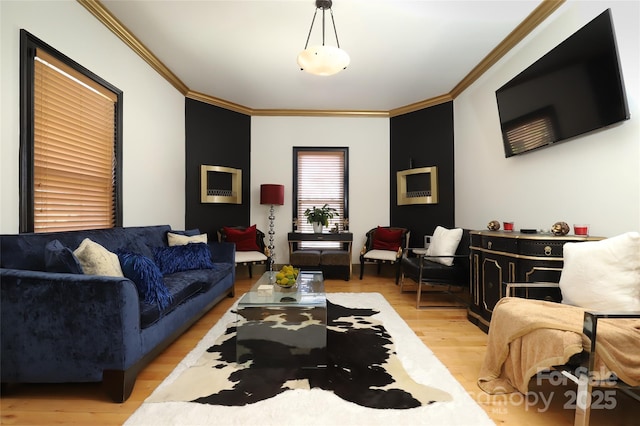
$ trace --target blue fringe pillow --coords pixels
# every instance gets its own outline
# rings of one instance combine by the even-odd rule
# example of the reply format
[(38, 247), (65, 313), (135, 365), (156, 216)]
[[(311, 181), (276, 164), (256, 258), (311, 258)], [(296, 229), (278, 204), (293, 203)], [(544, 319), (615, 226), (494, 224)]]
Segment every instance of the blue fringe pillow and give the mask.
[(204, 243), (190, 243), (185, 245), (162, 247), (156, 248), (154, 252), (154, 259), (163, 275), (166, 275), (189, 270), (206, 269), (214, 269), (215, 267), (211, 259), (211, 253), (208, 245)]
[(169, 306), (172, 298), (163, 280), (163, 276), (157, 265), (150, 259), (142, 255), (133, 253), (119, 252), (118, 256), (124, 276), (134, 282), (141, 298), (146, 304), (156, 304), (161, 310)]

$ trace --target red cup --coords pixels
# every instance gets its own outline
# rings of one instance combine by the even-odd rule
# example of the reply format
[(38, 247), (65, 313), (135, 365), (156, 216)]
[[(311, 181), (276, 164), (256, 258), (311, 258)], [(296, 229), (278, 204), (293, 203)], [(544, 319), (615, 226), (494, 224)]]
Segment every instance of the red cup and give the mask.
[(588, 230), (589, 226), (585, 224), (575, 224), (573, 225), (574, 229), (574, 234), (578, 236), (588, 236)]
[(503, 227), (504, 231), (511, 232), (514, 230), (514, 222), (503, 222)]

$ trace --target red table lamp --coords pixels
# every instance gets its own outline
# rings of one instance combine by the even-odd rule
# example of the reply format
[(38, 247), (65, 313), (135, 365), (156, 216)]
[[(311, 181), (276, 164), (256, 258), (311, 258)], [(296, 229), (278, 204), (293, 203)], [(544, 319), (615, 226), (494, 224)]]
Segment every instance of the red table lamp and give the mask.
[(274, 205), (284, 205), (284, 186), (276, 184), (262, 184), (260, 188), (260, 204), (270, 205), (269, 226), (269, 243), (268, 247), (269, 253), (268, 267), (269, 271), (273, 271), (273, 265), (275, 260), (274, 241), (274, 218), (275, 220), (274, 211)]

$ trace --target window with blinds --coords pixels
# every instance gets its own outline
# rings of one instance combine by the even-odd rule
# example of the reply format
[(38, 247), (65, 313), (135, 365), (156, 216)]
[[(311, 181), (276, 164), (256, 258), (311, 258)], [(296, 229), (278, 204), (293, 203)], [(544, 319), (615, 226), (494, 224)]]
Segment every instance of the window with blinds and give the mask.
[(41, 46), (32, 46), (27, 53), (28, 69), (32, 74), (30, 91), (33, 95), (29, 103), (27, 122), (31, 131), (25, 141), (29, 148), (22, 151), (28, 156), (23, 163), (30, 170), (21, 176), (26, 182), (21, 183), (21, 195), (24, 199), (25, 212), (21, 216), (21, 231), (46, 232), (116, 227), (121, 225), (121, 209), (119, 205), (119, 138), (119, 104), (121, 92), (112, 90), (76, 68)]
[[(329, 220), (328, 229), (332, 229), (337, 225), (342, 231), (348, 223), (348, 148), (330, 148), (294, 147), (294, 217), (297, 223), (297, 232), (313, 232), (313, 225), (307, 222), (304, 212), (307, 208), (320, 207), (325, 204), (337, 210), (338, 215)], [(304, 247), (319, 246), (325, 247), (340, 244), (325, 242), (321, 243), (304, 243)]]

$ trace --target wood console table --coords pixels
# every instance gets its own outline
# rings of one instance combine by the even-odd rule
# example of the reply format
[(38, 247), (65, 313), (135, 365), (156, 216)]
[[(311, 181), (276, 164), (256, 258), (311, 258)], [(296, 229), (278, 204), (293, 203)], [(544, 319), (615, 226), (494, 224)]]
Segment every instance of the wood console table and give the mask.
[[(468, 311), (468, 319), (486, 332), (489, 326), (493, 309), (498, 301), (505, 296), (506, 283), (515, 282), (559, 282), (563, 264), (563, 245), (567, 242), (599, 241), (602, 237), (584, 237), (571, 235), (557, 236), (550, 234), (528, 234), (517, 232), (493, 231), (470, 231), (471, 241), (471, 301)], [(559, 289), (548, 289), (530, 290), (526, 297), (559, 301), (560, 297)]]
[[(289, 253), (289, 262), (294, 266), (303, 269), (315, 269), (323, 271), (325, 276), (330, 276), (334, 274), (338, 274), (348, 280), (350, 280), (352, 269), (352, 250), (353, 234), (348, 232), (332, 233), (304, 233), (292, 232), (288, 233)], [(339, 247), (335, 248), (324, 248), (320, 246), (311, 248), (302, 248), (300, 244), (305, 242), (335, 242), (339, 243)]]

